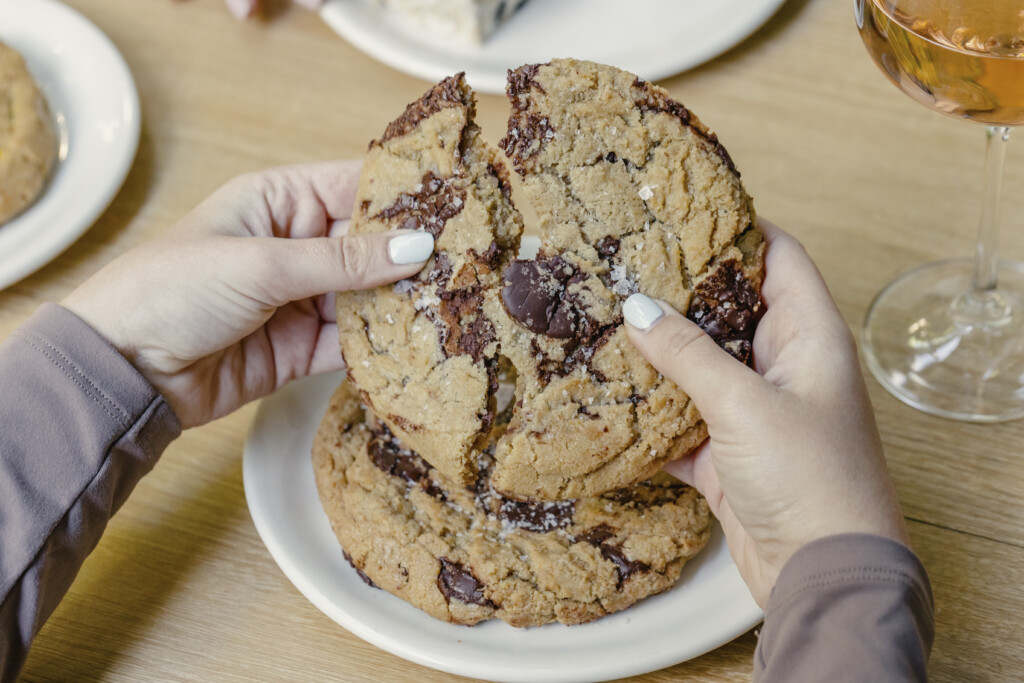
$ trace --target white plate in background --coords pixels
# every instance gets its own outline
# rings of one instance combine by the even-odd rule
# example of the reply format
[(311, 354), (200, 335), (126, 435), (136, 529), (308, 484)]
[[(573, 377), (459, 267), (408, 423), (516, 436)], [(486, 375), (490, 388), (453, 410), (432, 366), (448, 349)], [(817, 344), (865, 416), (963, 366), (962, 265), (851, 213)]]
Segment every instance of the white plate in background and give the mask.
[(446, 672), (490, 680), (531, 683), (610, 680), (660, 669), (703, 654), (744, 633), (764, 618), (736, 570), (717, 523), (707, 548), (685, 567), (680, 582), (668, 592), (645, 600), (625, 611), (586, 624), (569, 627), (556, 624), (520, 630), (494, 620), (469, 628), (438, 621), (390, 594), (364, 584), (346, 560), (319, 501), (311, 462), (311, 445), (330, 396), (344, 377), (341, 372), (296, 381), (261, 402), (242, 455), (244, 488), (252, 519), (268, 550), (291, 582), (317, 607), (343, 627), (372, 644), (401, 657)]
[(504, 93), (507, 70), (527, 63), (546, 62), (555, 57), (571, 57), (612, 65), (653, 81), (685, 71), (725, 52), (758, 30), (786, 0), (561, 0), (530, 0), (479, 47), (465, 46), (430, 35), (368, 0), (329, 0), (320, 11), (324, 21), (357, 48), (393, 68), (432, 82), (464, 70), (471, 87), (486, 93)]
[(140, 109), (137, 91), (129, 68), (113, 43), (94, 25), (77, 12), (54, 0), (0, 0), (0, 40), (21, 53), (47, 101), (60, 134), (60, 157), (42, 195), (20, 215), (0, 226), (0, 290), (23, 278), (58, 256), (91, 226), (113, 199), (132, 165), (140, 134)]

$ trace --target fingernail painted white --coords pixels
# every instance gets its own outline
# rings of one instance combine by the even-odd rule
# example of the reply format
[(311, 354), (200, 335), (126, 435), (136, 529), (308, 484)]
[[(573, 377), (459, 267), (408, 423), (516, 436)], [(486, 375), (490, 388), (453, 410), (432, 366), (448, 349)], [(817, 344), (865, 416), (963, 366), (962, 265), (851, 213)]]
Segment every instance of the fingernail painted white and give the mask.
[(434, 251), (434, 237), (427, 232), (412, 232), (393, 236), (388, 243), (388, 251), (391, 261), (397, 265), (403, 265), (422, 262), (426, 261)]
[(652, 299), (642, 294), (638, 293), (630, 296), (623, 305), (623, 314), (627, 322), (634, 327), (641, 330), (646, 330), (655, 324), (664, 314), (662, 308)]

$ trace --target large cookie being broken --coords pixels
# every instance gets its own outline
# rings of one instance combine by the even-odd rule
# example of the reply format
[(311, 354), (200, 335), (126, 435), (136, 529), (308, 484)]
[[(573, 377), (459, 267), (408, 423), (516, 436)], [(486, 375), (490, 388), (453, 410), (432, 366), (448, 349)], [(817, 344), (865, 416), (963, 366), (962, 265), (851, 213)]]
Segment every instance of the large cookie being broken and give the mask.
[[(437, 256), (416, 279), (371, 293), (339, 296), (339, 328), (351, 376), (371, 406), (402, 441), (447, 475), (467, 484), (475, 479), (479, 456), (493, 427), (497, 371), (506, 366), (517, 380), (510, 425), (495, 445), (492, 484), (506, 495), (521, 499), (554, 500), (596, 495), (649, 478), (668, 460), (688, 452), (706, 438), (706, 427), (688, 396), (656, 372), (629, 343), (622, 325), (621, 303), (636, 291), (665, 300), (694, 320), (740, 361), (748, 362), (759, 306), (764, 247), (751, 204), (728, 153), (698, 119), (661, 89), (613, 67), (572, 60), (555, 60), (549, 64), (526, 66), (510, 73), (508, 92), (512, 110), (503, 144), (539, 217), (542, 247), (533, 261), (512, 260), (521, 223), (510, 203), (500, 162), (455, 167), (476, 186), (490, 187), (496, 209), (474, 223), (464, 223), (462, 196), (443, 196), (451, 171), (437, 162), (449, 159), (457, 135), (423, 131), (442, 83), (389, 127), (384, 142), (370, 149), (353, 230), (415, 227), (419, 221), (439, 235)], [(472, 108), (464, 89), (458, 115), (446, 111), (450, 122), (470, 121)], [(430, 197), (420, 196), (429, 172), (441, 183)], [(401, 147), (410, 154), (379, 155), (389, 145)], [(418, 207), (414, 219), (388, 207)], [(395, 145), (398, 128), (409, 141)]]

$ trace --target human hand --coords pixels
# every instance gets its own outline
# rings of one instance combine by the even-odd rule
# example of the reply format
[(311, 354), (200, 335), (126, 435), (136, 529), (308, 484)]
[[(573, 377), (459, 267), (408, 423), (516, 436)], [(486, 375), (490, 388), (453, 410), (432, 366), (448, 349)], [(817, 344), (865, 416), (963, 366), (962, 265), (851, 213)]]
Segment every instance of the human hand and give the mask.
[(849, 532), (877, 534), (906, 544), (908, 540), (899, 504), (885, 465), (883, 450), (858, 362), (855, 343), (829, 294), (822, 277), (799, 242), (775, 226), (761, 220), (768, 246), (762, 297), (768, 308), (757, 328), (753, 344), (755, 371), (737, 362), (698, 327), (666, 305), (636, 294), (623, 307), (630, 339), (651, 363), (692, 397), (707, 424), (710, 439), (693, 454), (667, 465), (665, 469), (699, 490), (722, 525), (733, 558), (758, 604), (764, 607), (783, 565), (798, 548), (818, 538)]
[(433, 239), (428, 233), (407, 231), (354, 236), (346, 235), (360, 170), (359, 162), (329, 162), (285, 167), (243, 176), (229, 182), (162, 236), (131, 251), (109, 264), (60, 302), (108, 340), (163, 394), (184, 427), (196, 426), (226, 414), (298, 377), (343, 368), (329, 292), (373, 287), (414, 275), (433, 252)]
[[(243, 20), (252, 16), (257, 10), (260, 4), (260, 0), (225, 0), (227, 7), (239, 20)], [(298, 4), (310, 10), (315, 10), (324, 4), (325, 0), (293, 0)]]

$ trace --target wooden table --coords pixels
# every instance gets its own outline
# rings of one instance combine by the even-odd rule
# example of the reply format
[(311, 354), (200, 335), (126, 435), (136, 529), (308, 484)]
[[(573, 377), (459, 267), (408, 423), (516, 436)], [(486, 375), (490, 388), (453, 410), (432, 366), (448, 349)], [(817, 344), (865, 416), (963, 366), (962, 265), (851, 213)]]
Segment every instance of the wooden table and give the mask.
[[(726, 55), (664, 84), (718, 133), (731, 152), (760, 211), (800, 237), (821, 267), (850, 325), (857, 328), (873, 295), (895, 275), (927, 260), (970, 254), (979, 206), (983, 148), (981, 128), (941, 117), (914, 103), (886, 82), (866, 56), (853, 25), (850, 2), (790, 0), (761, 32)], [(335, 624), (303, 598), (272, 561), (249, 519), (241, 479), (241, 454), (253, 407), (182, 435), (113, 520), (70, 592), (37, 639), (24, 673), (25, 680), (241, 680), (448, 681), (453, 677), (402, 660), (365, 643)], [(302, 160), (359, 156), (387, 122), (428, 85), (378, 64), (337, 37), (313, 14), (276, 2), (270, 20), (237, 24), (218, 0), (67, 0), (108, 34), (124, 54), (139, 85), (144, 119), (140, 151), (123, 190), (95, 226), (59, 259), (0, 294), (0, 338), (7, 335), (43, 301), (56, 301), (112, 258), (163, 230), (223, 182), (241, 172)], [(1021, 680), (1024, 671), (1024, 422), (978, 427), (926, 416), (894, 400), (871, 379), (871, 393), (915, 547), (930, 571), (936, 597), (938, 628), (931, 668), (934, 681)], [(712, 653), (635, 681), (748, 680), (756, 637), (752, 631)], [(1010, 149), (1006, 177), (1003, 255), (1024, 260), (1024, 139)], [(483, 95), (479, 105), (482, 128), (494, 142), (504, 130), (504, 98)]]

